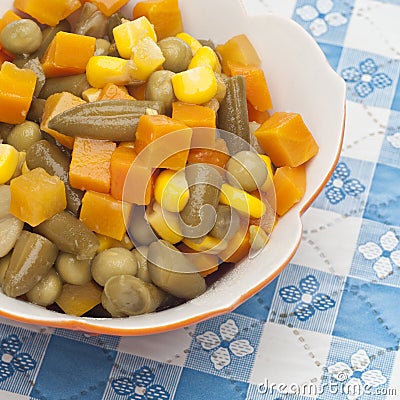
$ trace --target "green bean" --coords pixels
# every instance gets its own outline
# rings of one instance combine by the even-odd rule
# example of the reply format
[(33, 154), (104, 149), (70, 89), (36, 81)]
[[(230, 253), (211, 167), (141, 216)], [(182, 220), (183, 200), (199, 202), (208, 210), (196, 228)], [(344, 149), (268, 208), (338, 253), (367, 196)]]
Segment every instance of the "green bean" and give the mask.
[(34, 97), (37, 97), (42, 89), (45, 83), (46, 79), (43, 69), (38, 57), (29, 59), (23, 66), (25, 69), (29, 69), (36, 73), (37, 79), (36, 84), (34, 92)]
[(86, 74), (77, 74), (79, 75), (74, 75), (63, 77), (48, 78), (39, 94), (39, 98), (46, 99), (50, 96), (56, 93), (64, 92), (68, 92), (76, 96), (80, 97), (82, 96), (82, 92), (91, 87), (90, 86), (86, 78)]
[(194, 298), (205, 292), (206, 288), (205, 280), (198, 271), (198, 269), (181, 252), (168, 242), (163, 240), (160, 240), (150, 245), (148, 251), (148, 265), (151, 279), (154, 284), (166, 292), (171, 294), (176, 297), (189, 300)]
[(9, 253), (9, 254), (1, 258), (0, 259), (0, 286), (2, 286), (4, 281), (4, 277), (7, 269), (8, 268), (11, 257), (11, 253)]
[(210, 235), (220, 240), (227, 240), (231, 239), (234, 234), (238, 231), (240, 224), (240, 218), (237, 212), (232, 208), (226, 205), (219, 204), (217, 208), (217, 215), (215, 224), (213, 228), (210, 232)]
[(138, 315), (153, 312), (158, 308), (165, 298), (165, 293), (152, 284), (144, 282), (138, 278), (131, 275), (117, 275), (108, 279), (105, 285), (102, 300), (103, 305), (113, 316)]
[(112, 14), (108, 19), (107, 28), (107, 34), (110, 42), (112, 43), (116, 42), (115, 41), (113, 33), (113, 29), (118, 26), (122, 24), (122, 17), (120, 13), (114, 13), (116, 14)]
[(47, 275), (54, 263), (56, 259), (58, 251), (56, 246), (52, 242), (40, 235), (26, 231), (23, 231), (15, 245), (10, 261), (9, 265), (5, 273), (3, 285), (3, 290), (6, 295), (12, 297), (16, 297), (25, 294), (35, 286), (41, 279)]
[(56, 175), (64, 182), (65, 186), (67, 202), (67, 208), (77, 216), (83, 197), (83, 192), (70, 186), (69, 179), (69, 169), (70, 161), (66, 155), (54, 144), (51, 143), (46, 140), (40, 140), (29, 147), (26, 154), (26, 162), (29, 169), (34, 169), (40, 167), (42, 168), (51, 175)]
[(163, 109), (160, 102), (152, 101), (126, 100), (104, 100), (99, 102), (86, 103), (65, 111), (57, 115), (49, 121), (49, 128), (57, 131), (69, 136), (96, 139), (100, 140), (123, 141), (134, 141), (138, 122), (140, 116), (144, 115), (148, 109), (156, 110), (159, 114), (163, 114)]
[(27, 115), (27, 120), (35, 122), (40, 124), (41, 123), (45, 105), (46, 100), (39, 98), (33, 98), (29, 111)]
[(96, 38), (102, 38), (106, 35), (107, 31), (107, 18), (93, 3), (87, 2), (83, 5), (80, 17), (75, 28), (75, 33), (77, 34), (95, 37)]
[(216, 209), (218, 205), (220, 196), (220, 191), (222, 184), (222, 178), (218, 171), (211, 165), (198, 163), (190, 165), (184, 170), (189, 187), (189, 200), (187, 204), (180, 214), (181, 218), (181, 226), (183, 235), (188, 238), (199, 238), (207, 234), (213, 227), (215, 223)]
[(65, 211), (64, 211), (57, 214), (51, 218), (45, 221), (36, 227), (35, 231), (52, 241), (58, 248), (61, 251), (77, 255), (77, 259), (92, 259), (96, 253), (99, 246), (99, 242), (97, 236), (83, 223), (72, 215)]
[(7, 139), (7, 143), (13, 146), (19, 151), (27, 151), (31, 145), (37, 142), (42, 139), (42, 135), (39, 126), (34, 122), (30, 121), (26, 121), (23, 123), (15, 126), (11, 131)]
[(221, 136), (227, 143), (230, 154), (233, 155), (240, 151), (246, 150), (250, 149), (248, 144), (250, 139), (249, 130), (248, 115), (246, 95), (246, 86), (244, 76), (236, 76), (234, 77), (225, 79), (226, 88), (227, 90), (225, 98), (221, 103), (218, 113), (218, 128), (226, 132), (220, 132)]

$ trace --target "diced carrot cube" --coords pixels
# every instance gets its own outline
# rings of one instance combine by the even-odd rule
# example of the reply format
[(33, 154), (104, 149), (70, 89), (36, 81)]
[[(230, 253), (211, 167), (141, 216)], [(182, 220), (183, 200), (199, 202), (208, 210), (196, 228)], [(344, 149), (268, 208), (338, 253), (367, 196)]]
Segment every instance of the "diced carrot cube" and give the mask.
[(135, 19), (145, 15), (154, 26), (157, 35), (157, 39), (160, 40), (166, 37), (174, 36), (183, 31), (181, 12), (179, 8), (178, 0), (145, 0), (137, 3), (133, 10), (133, 18)]
[(36, 74), (32, 71), (27, 69), (20, 69), (13, 64), (6, 61), (1, 65), (0, 76), (0, 122), (3, 122), (11, 124), (20, 124), (24, 122), (30, 107), (32, 100), (37, 78)]
[(140, 157), (140, 162), (148, 167), (155, 168), (164, 168), (178, 170), (185, 167), (186, 165), (191, 143), (192, 135), (192, 130), (186, 125), (164, 115), (145, 115), (140, 117), (136, 134), (135, 150), (138, 155), (143, 151)]
[(111, 181), (110, 169), (111, 157), (116, 147), (115, 143), (109, 141), (79, 138), (75, 138), (69, 174), (70, 183), (72, 187), (82, 190), (91, 190), (102, 193), (110, 193), (110, 179)]
[(301, 166), (294, 168), (286, 166), (277, 169), (273, 178), (273, 182), (275, 187), (276, 199), (276, 211), (279, 216), (283, 215), (291, 208), (303, 198), (306, 188), (306, 177), (305, 166), (301, 164)]
[(81, 7), (81, 2), (77, 0), (14, 0), (14, 7), (19, 10), (29, 15), (41, 23), (46, 25), (55, 26), (62, 20), (66, 18)]
[(261, 125), (254, 133), (260, 145), (270, 157), (273, 163), (277, 166), (287, 166), (296, 167), (306, 162), (318, 153), (319, 148), (311, 133), (305, 124), (300, 114), (295, 113), (277, 112)]
[(115, 199), (111, 195), (91, 191), (87, 191), (84, 196), (82, 202), (82, 206), (80, 216), (80, 220), (94, 232), (113, 238), (120, 241), (122, 240), (126, 232), (126, 226), (125, 221), (129, 221), (129, 214), (132, 206), (128, 204)]
[(62, 113), (62, 112), (84, 103), (86, 102), (79, 97), (78, 97), (68, 92), (64, 92), (60, 93), (56, 93), (48, 97), (46, 101), (44, 111), (40, 128), (60, 142), (63, 145), (72, 150), (74, 142), (74, 138), (63, 134), (48, 127), (48, 124), (51, 119), (58, 114)]

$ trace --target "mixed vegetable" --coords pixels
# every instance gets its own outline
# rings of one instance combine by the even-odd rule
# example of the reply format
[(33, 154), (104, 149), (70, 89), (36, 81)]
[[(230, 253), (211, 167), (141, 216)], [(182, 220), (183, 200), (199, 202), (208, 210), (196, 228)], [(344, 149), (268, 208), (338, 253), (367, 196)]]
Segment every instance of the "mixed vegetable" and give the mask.
[(118, 11), (129, 0), (14, 0), (15, 11), (7, 11), (0, 20), (0, 281), (4, 294), (72, 315), (125, 317), (161, 310), (200, 296), (219, 274), (252, 252), (261, 251), (274, 227), (276, 215), (282, 216), (303, 197), (306, 184), (305, 163), (318, 153), (318, 146), (300, 115), (292, 112), (276, 112), (270, 116), (273, 106), (259, 56), (247, 37), (241, 34), (220, 45), (193, 37), (184, 30), (178, 0), (142, 0), (135, 5), (131, 21)]

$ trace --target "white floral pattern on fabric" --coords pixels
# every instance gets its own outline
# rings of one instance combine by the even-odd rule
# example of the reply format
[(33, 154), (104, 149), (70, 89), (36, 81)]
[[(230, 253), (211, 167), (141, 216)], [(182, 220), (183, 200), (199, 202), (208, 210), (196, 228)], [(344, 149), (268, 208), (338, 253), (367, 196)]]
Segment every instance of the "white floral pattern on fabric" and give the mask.
[(222, 341), (218, 336), (218, 335), (211, 331), (206, 331), (205, 333), (196, 336), (196, 341), (199, 342), (204, 350), (210, 350), (217, 349), (211, 354), (210, 358), (216, 370), (221, 370), (230, 364), (232, 360), (231, 355), (232, 354), (237, 357), (243, 357), (251, 354), (255, 351), (253, 347), (247, 339), (234, 340), (239, 332), (239, 328), (238, 327), (233, 319), (229, 319), (221, 324), (219, 330)]
[(379, 245), (373, 242), (368, 242), (359, 246), (358, 250), (362, 253), (365, 259), (370, 260), (376, 260), (373, 266), (374, 271), (379, 279), (384, 279), (393, 273), (393, 264), (400, 268), (400, 250), (395, 250), (399, 243), (399, 241), (393, 231), (389, 231), (379, 238)]
[(309, 4), (303, 6), (296, 9), (296, 13), (303, 21), (311, 23), (309, 28), (313, 35), (317, 37), (321, 36), (327, 33), (329, 29), (329, 26), (336, 27), (344, 25), (348, 22), (347, 18), (338, 12), (331, 12), (335, 4), (330, 0), (317, 0), (315, 7)]
[(393, 135), (389, 136), (386, 138), (387, 140), (394, 148), (399, 149), (400, 149), (400, 132), (398, 132)]
[(370, 358), (364, 349), (360, 349), (350, 357), (351, 365), (350, 366), (343, 362), (338, 362), (335, 364), (328, 367), (328, 373), (331, 374), (334, 379), (340, 382), (345, 383), (343, 392), (347, 395), (348, 400), (356, 400), (364, 394), (366, 384), (370, 387), (377, 387), (383, 385), (387, 382), (387, 378), (383, 376), (382, 371), (375, 369), (366, 369), (370, 366), (371, 360)]
[(115, 379), (110, 383), (115, 393), (122, 396), (128, 396), (128, 400), (170, 400), (170, 395), (166, 389), (162, 385), (154, 384), (155, 376), (151, 369), (146, 366), (144, 366), (134, 372), (132, 378), (124, 377)]

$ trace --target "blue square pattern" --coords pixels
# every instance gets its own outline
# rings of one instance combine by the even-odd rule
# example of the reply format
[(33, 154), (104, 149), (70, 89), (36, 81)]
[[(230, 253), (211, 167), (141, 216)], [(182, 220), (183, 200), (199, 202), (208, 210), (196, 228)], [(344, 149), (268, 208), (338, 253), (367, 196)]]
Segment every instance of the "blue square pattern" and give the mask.
[(174, 400), (246, 400), (246, 396), (248, 384), (243, 382), (232, 379), (226, 379), (199, 371), (188, 369), (184, 369), (181, 376)]
[(34, 381), (50, 338), (50, 335), (36, 332), (2, 324), (0, 327), (0, 390), (12, 392), (24, 395), (28, 395), (32, 387), (32, 381)]
[(108, 350), (80, 342), (54, 335), (50, 340), (45, 354), (34, 386), (31, 393), (32, 399), (61, 400), (67, 400), (84, 398), (87, 400), (97, 400), (102, 398), (116, 355), (116, 351)]
[(119, 353), (116, 358), (106, 389), (104, 393), (103, 399), (112, 400), (156, 399), (163, 400), (175, 399), (175, 391), (183, 368), (171, 365), (125, 353)]
[(397, 86), (400, 69), (400, 61), (376, 54), (353, 49), (345, 48), (342, 53), (340, 64), (339, 62), (338, 72), (346, 82), (347, 86), (347, 99), (359, 103), (371, 106), (380, 107), (389, 109), (392, 104)]
[(186, 362), (185, 367), (226, 378), (241, 381), (247, 381), (250, 376), (254, 362), (255, 357), (264, 326), (262, 322), (255, 319), (242, 316), (242, 315), (231, 313), (197, 324)]
[[(379, 162), (391, 166), (400, 168), (400, 112), (392, 111), (389, 117), (386, 129), (385, 136), (383, 141), (380, 155)], [(400, 96), (400, 86), (398, 90)]]
[[(261, 383), (257, 385), (249, 385), (247, 396), (246, 400), (312, 400), (316, 397), (311, 397), (296, 393), (309, 393), (307, 385), (302, 388), (297, 385), (293, 385), (292, 387), (284, 385), (278, 390), (274, 388), (268, 388), (265, 383)], [(318, 388), (313, 388), (309, 390), (313, 393), (318, 392)]]
[(111, 350), (117, 350), (119, 343), (121, 338), (117, 336), (101, 335), (96, 335), (77, 331), (73, 331), (61, 329), (56, 329), (54, 332), (55, 335), (89, 344)]
[(348, 0), (344, 1), (340, 0), (327, 1), (307, 0), (298, 0), (293, 14), (292, 18), (307, 30), (318, 42), (323, 43), (337, 44), (342, 45), (344, 41), (353, 10), (354, 0)]
[(393, 226), (400, 226), (400, 169), (381, 164), (377, 164), (370, 191), (363, 217), (367, 219)]
[(234, 310), (235, 313), (240, 314), (263, 321), (267, 321), (275, 291), (278, 279), (277, 277), (264, 288), (264, 289), (257, 293), (244, 303)]
[(368, 195), (370, 185), (374, 172), (375, 164), (370, 162), (344, 157), (341, 158), (332, 176), (323, 190), (314, 202), (313, 207), (339, 213), (345, 215), (357, 217), (362, 216)]
[(319, 400), (348, 400), (352, 398), (360, 400), (384, 399), (385, 395), (381, 393), (387, 393), (395, 357), (395, 352), (353, 341), (337, 338), (333, 338), (326, 364), (326, 369), (319, 390)]
[(319, 43), (320, 48), (322, 49), (327, 59), (331, 66), (334, 70), (337, 70), (340, 60), (343, 49), (341, 46), (333, 45), (329, 44)]
[(302, 266), (294, 264), (290, 264), (280, 275), (276, 291), (269, 318), (269, 322), (273, 322), (292, 327), (311, 330), (321, 333), (328, 334), (332, 332), (334, 325), (341, 294), (345, 283), (344, 278), (336, 275), (326, 273)]
[(400, 80), (399, 78), (396, 89), (395, 94), (391, 108), (396, 111), (400, 111)]
[(395, 287), (375, 284), (353, 278), (348, 278), (346, 284), (342, 297), (335, 326), (332, 335), (344, 338), (374, 345), (389, 349), (398, 349), (400, 338), (400, 320), (398, 310), (398, 306), (400, 295), (400, 289)]
[(358, 278), (371, 282), (400, 287), (400, 228), (396, 227), (391, 227), (378, 223), (366, 220), (363, 220), (360, 231), (349, 275)]

